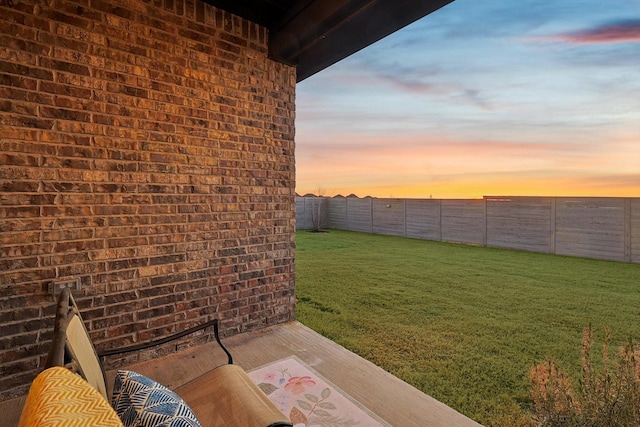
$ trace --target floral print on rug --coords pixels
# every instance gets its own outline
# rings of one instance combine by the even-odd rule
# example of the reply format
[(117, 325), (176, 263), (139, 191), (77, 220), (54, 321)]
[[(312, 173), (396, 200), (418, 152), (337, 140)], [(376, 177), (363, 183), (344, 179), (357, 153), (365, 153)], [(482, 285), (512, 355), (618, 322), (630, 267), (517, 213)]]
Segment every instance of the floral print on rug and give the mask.
[(268, 395), (270, 399), (284, 414), (288, 415), (295, 427), (306, 427), (317, 426), (321, 427), (338, 426), (385, 426), (386, 424), (374, 418), (376, 416), (369, 413), (344, 393), (308, 367), (296, 358), (288, 358), (265, 366), (249, 373), (252, 380)]

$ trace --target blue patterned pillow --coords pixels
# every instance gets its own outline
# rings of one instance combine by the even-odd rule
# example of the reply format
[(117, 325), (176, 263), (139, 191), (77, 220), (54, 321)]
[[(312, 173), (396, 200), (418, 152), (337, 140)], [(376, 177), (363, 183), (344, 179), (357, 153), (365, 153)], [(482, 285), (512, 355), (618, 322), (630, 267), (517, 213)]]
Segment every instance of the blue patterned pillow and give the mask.
[(125, 427), (202, 427), (190, 408), (177, 394), (160, 384), (142, 375), (132, 371), (119, 370), (116, 374), (112, 400), (112, 405)]

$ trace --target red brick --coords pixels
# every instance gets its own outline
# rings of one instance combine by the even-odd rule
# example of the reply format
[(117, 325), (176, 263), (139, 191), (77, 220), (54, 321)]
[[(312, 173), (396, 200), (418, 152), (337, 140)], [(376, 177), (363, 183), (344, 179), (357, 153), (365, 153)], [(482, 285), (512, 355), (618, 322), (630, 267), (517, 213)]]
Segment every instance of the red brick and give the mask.
[[(0, 119), (3, 124), (0, 146), (0, 239), (2, 243), (0, 283), (9, 283), (0, 302), (0, 323), (10, 335), (0, 337), (0, 371), (8, 375), (0, 381), (0, 398), (25, 391), (34, 374), (32, 361), (43, 360), (52, 329), (41, 321), (53, 321), (53, 301), (46, 291), (49, 281), (82, 278), (82, 289), (76, 296), (97, 348), (111, 348), (136, 341), (164, 335), (195, 325), (215, 315), (223, 319), (224, 334), (292, 319), (294, 204), (293, 132), (295, 71), (266, 59), (267, 30), (193, 0), (92, 2), (60, 0), (34, 17), (35, 0), (24, 0), (0, 16), (0, 44), (8, 48), (0, 54)], [(110, 358), (109, 363), (118, 365), (207, 341), (205, 334), (136, 355)], [(15, 352), (14, 346), (25, 346), (29, 352)]]

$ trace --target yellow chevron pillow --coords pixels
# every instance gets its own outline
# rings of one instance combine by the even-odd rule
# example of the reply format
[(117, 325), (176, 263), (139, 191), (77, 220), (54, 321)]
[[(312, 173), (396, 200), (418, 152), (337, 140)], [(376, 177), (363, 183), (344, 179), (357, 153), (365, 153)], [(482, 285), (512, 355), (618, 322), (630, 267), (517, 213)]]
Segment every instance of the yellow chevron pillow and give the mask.
[(102, 427), (124, 427), (114, 410), (98, 391), (82, 378), (63, 367), (52, 367), (40, 373), (32, 383), (20, 420), (19, 427), (85, 427), (89, 426)]

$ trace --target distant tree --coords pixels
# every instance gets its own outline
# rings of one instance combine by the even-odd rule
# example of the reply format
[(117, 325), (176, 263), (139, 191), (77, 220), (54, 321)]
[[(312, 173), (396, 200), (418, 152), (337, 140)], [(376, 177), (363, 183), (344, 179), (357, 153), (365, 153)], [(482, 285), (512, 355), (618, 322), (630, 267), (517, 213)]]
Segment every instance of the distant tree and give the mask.
[(328, 218), (329, 206), (328, 208), (329, 201), (328, 197), (324, 197), (324, 189), (320, 187), (317, 190), (317, 197), (315, 196), (312, 197), (311, 217), (312, 225), (312, 232), (322, 232)]
[(313, 230), (315, 232), (322, 232), (328, 218), (328, 208), (329, 202), (328, 197), (320, 196), (313, 198), (311, 212), (311, 218)]

